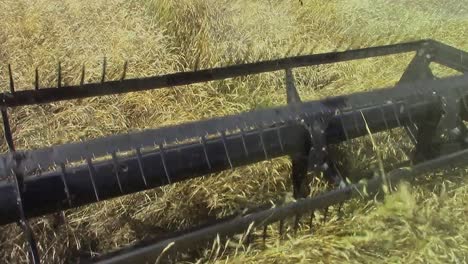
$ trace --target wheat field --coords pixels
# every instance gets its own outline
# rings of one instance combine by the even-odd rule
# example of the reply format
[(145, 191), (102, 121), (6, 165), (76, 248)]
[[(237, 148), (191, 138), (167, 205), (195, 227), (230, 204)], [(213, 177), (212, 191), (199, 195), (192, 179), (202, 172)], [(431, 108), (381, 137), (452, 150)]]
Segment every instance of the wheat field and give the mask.
[[(99, 82), (103, 58), (107, 61), (107, 80), (119, 79), (124, 62), (128, 61), (127, 78), (148, 76), (291, 56), (357, 48), (431, 38), (468, 51), (468, 0), (329, 0), (276, 1), (272, 0), (81, 0), (0, 0), (0, 91), (8, 90), (7, 64), (11, 64), (17, 89), (29, 89), (33, 87), (35, 68), (39, 70), (41, 87), (54, 87), (57, 82), (57, 63), (61, 63), (63, 84), (78, 84), (82, 65), (86, 68), (86, 82)], [(333, 217), (316, 228), (312, 236), (306, 227), (296, 235), (281, 241), (274, 235), (269, 237), (265, 246), (255, 243), (247, 247), (233, 241), (226, 245), (216, 245), (188, 259), (188, 263), (376, 263), (468, 263), (468, 190), (465, 170), (458, 170), (432, 174), (418, 180), (416, 185), (403, 184), (383, 201), (352, 201), (345, 206), (341, 218)], [(94, 256), (141, 239), (191, 226), (205, 220), (229, 215), (249, 206), (266, 203), (273, 199), (291, 199), (291, 183), (288, 176), (290, 164), (286, 157), (237, 169), (64, 212), (67, 222), (58, 224), (54, 215), (31, 220), (44, 263), (74, 263), (81, 257)], [(33, 148), (218, 116), (286, 104), (283, 75), (279, 72), (160, 90), (55, 103), (47, 105), (22, 107), (11, 111), (12, 128), (17, 148)], [(397, 81), (411, 58), (411, 54), (394, 56), (299, 69), (295, 71), (297, 87), (304, 101), (392, 85)], [(354, 170), (349, 172), (354, 175), (378, 162), (378, 157), (389, 163), (404, 158), (407, 145), (402, 133), (395, 131), (378, 135), (379, 156), (368, 139), (361, 139), (344, 146), (343, 158)], [(27, 249), (17, 225), (0, 226), (0, 263), (27, 263)], [(440, 76), (451, 74), (449, 70), (435, 67), (434, 72)], [(6, 143), (2, 142), (0, 151), (7, 151)]]

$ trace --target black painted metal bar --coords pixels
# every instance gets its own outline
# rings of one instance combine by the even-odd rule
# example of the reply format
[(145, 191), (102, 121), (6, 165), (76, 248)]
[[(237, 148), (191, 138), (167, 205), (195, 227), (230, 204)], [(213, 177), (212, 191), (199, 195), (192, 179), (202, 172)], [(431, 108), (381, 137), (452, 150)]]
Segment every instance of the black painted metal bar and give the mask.
[(430, 54), (428, 54), (428, 59), (456, 70), (463, 73), (468, 73), (468, 53), (464, 51), (447, 45), (436, 41), (431, 40), (427, 42), (431, 46)]
[[(263, 128), (262, 137), (259, 130), (227, 135), (224, 140), (220, 137), (207, 139), (205, 143), (189, 143), (165, 148), (164, 153), (165, 167), (162, 163), (161, 151), (157, 150), (142, 154), (141, 159), (134, 156), (119, 158), (119, 164), (122, 169), (119, 173), (119, 182), (116, 178), (115, 165), (113, 160), (98, 162), (93, 163), (92, 181), (90, 181), (90, 168), (85, 165), (67, 168), (65, 174), (60, 170), (48, 172), (38, 176), (30, 176), (25, 179), (24, 198), (23, 204), (26, 217), (38, 216), (70, 208), (88, 204), (96, 202), (96, 190), (99, 190), (99, 199), (103, 200), (160, 186), (167, 184), (166, 175), (166, 168), (171, 176), (171, 181), (176, 182), (228, 169), (232, 166), (237, 167), (265, 160), (265, 150), (268, 154), (269, 159), (302, 151), (304, 142), (309, 135), (306, 129), (300, 124), (284, 124), (280, 127)], [(409, 108), (394, 115), (393, 109), (395, 104), (399, 110), (403, 105), (402, 101), (387, 105), (360, 109), (366, 117), (367, 125), (373, 133), (406, 124), (409, 120), (406, 112)], [(347, 137), (352, 138), (366, 135), (366, 129), (355, 130), (349, 129), (356, 124), (361, 127), (367, 126), (362, 118), (354, 119), (355, 115), (361, 116), (361, 112), (345, 112), (331, 119), (325, 133), (330, 144), (339, 143), (346, 140), (344, 129), (349, 131)], [(0, 184), (0, 224), (10, 223), (18, 219), (15, 198), (11, 183), (4, 181)], [(414, 103), (410, 106), (413, 119), (418, 120), (426, 119), (430, 109), (438, 108), (437, 100)], [(143, 171), (147, 182), (147, 186), (141, 179), (139, 161), (144, 164)], [(229, 159), (227, 159), (225, 148), (229, 149)], [(280, 130), (281, 144), (278, 138), (278, 129)], [(206, 161), (206, 155), (210, 160), (210, 167)], [(244, 145), (249, 155), (245, 155)], [(386, 118), (382, 119), (382, 110)], [(65, 181), (67, 189), (63, 187)]]
[(61, 86), (62, 89), (58, 90), (54, 87), (37, 90), (25, 90), (17, 91), (13, 94), (7, 93), (0, 94), (0, 106), (7, 107), (15, 107), (24, 105), (41, 104), (59, 101), (106, 95), (117, 94), (154, 89), (192, 84), (237, 77), (268, 72), (301, 67), (363, 59), (372, 57), (383, 56), (414, 51), (421, 47), (427, 40), (412, 42), (353, 50), (301, 56), (228, 66), (190, 72), (183, 72), (151, 77), (113, 81), (109, 81), (102, 83), (81, 84), (74, 86)]

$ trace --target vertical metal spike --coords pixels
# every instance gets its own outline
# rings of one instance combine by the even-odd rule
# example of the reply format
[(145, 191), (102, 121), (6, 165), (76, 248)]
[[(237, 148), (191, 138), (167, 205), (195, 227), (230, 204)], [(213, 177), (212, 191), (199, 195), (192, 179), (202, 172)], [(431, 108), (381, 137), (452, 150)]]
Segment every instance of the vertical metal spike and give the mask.
[(221, 132), (221, 136), (223, 145), (225, 150), (226, 156), (227, 158), (231, 169), (233, 169), (233, 165), (231, 160), (227, 146), (227, 138), (225, 132), (223, 132), (225, 131)]
[(94, 165), (93, 165), (90, 157), (86, 157), (86, 160), (89, 172), (90, 179), (93, 187), (94, 192), (96, 199), (98, 202), (100, 201), (94, 177), (95, 177), (95, 172)]
[(59, 60), (58, 65), (58, 74), (57, 87), (60, 88), (62, 87), (62, 78), (61, 67), (61, 63)]
[(339, 169), (336, 163), (334, 162), (332, 162), (332, 165), (333, 169), (336, 174), (335, 178), (337, 183), (338, 183), (338, 186), (340, 189), (346, 187), (348, 185), (345, 179)]
[(342, 210), (344, 203), (342, 202), (340, 202), (339, 205), (337, 212), (338, 212), (338, 217), (340, 217), (341, 219), (342, 214)]
[(249, 154), (246, 143), (245, 138), (245, 132), (242, 127), (241, 129), (240, 127), (241, 137), (241, 138), (244, 150), (246, 157), (250, 156), (249, 155)]
[(393, 112), (397, 122), (399, 128), (400, 126), (401, 128), (401, 123), (399, 118), (398, 111), (396, 104), (392, 104), (392, 106)]
[(123, 66), (123, 70), (122, 75), (120, 80), (122, 81), (125, 80), (126, 76), (127, 69), (128, 65), (128, 63), (129, 62), (125, 61)]
[[(399, 128), (400, 126), (401, 128), (402, 124), (400, 120), (398, 111), (396, 103), (392, 102), (391, 101), (393, 113), (398, 125)], [(404, 128), (406, 132), (409, 136), (413, 144), (416, 144), (416, 140), (417, 141), (414, 135), (409, 130), (407, 126), (404, 126)]]
[(36, 91), (39, 90), (39, 74), (37, 66), (35, 69), (35, 87), (34, 87)]
[(388, 132), (389, 128), (388, 123), (386, 118), (384, 110), (382, 105), (380, 105), (379, 108), (380, 111), (382, 116), (383, 121), (384, 121), (385, 128)]
[(268, 154), (265, 146), (263, 134), (264, 133), (263, 129), (263, 125), (261, 124), (258, 126), (260, 139), (262, 148), (264, 152), (265, 158), (266, 160), (270, 159), (268, 157)]
[(15, 148), (12, 134), (10, 125), (9, 120), (7, 109), (3, 108), (2, 107), (1, 112), (3, 122), (4, 136), (7, 143), (8, 147), (11, 152), (15, 152)]
[(301, 215), (297, 214), (296, 213), (294, 221), (294, 225), (293, 229), (294, 231), (294, 235), (296, 235), (297, 231), (298, 230), (300, 221)]
[(312, 234), (313, 228), (313, 221), (315, 217), (315, 211), (312, 211), (310, 215), (309, 222), (309, 227)]
[(417, 140), (416, 137), (413, 132), (417, 128), (413, 120), (412, 115), (410, 109), (406, 103), (405, 102), (405, 107), (409, 121), (410, 125), (405, 126), (405, 131), (406, 129), (408, 136), (409, 134), (410, 139), (413, 144), (417, 144)]
[(104, 83), (105, 82), (106, 72), (107, 60), (105, 56), (104, 55), (103, 62), (102, 72), (101, 79), (101, 83)]
[(205, 157), (209, 170), (213, 169), (212, 168), (209, 158), (207, 150), (207, 145), (205, 136), (202, 136), (201, 139), (201, 143), (203, 147)]
[(267, 232), (267, 225), (264, 225), (263, 228), (262, 236), (262, 240), (264, 245), (266, 244)]
[(351, 104), (351, 110), (353, 114), (354, 128), (357, 134), (359, 134), (359, 130), (360, 131), (357, 119), (357, 113), (354, 107)]
[[(318, 145), (318, 143), (315, 136), (314, 137), (314, 133), (310, 133), (310, 137), (312, 144), (312, 149), (315, 149)], [(312, 120), (315, 120), (315, 114), (314, 117)], [(321, 140), (319, 139), (318, 139), (319, 141)]]
[(329, 207), (326, 207), (324, 210), (323, 224), (324, 223), (328, 220), (327, 219), (329, 211)]
[(283, 238), (284, 221), (282, 218), (279, 222), (279, 233), (280, 239)]
[(248, 230), (247, 232), (245, 241), (247, 245), (251, 244), (253, 241), (253, 233), (255, 228), (251, 229), (253, 230)]
[(11, 64), (8, 64), (9, 77), (10, 85), (10, 92), (13, 93), (15, 92), (15, 87), (13, 77), (11, 66)]
[(115, 174), (118, 186), (121, 192), (122, 194), (123, 192), (123, 190), (120, 179), (120, 167), (118, 162), (118, 158), (116, 153), (114, 150), (111, 155), (112, 155), (112, 158)]
[(60, 163), (61, 174), (60, 175), (62, 181), (64, 185), (64, 191), (67, 198), (67, 202), (70, 208), (72, 207), (72, 200), (70, 194), (68, 185), (66, 179), (66, 168), (64, 163)]
[(84, 85), (85, 77), (85, 64), (83, 64), (82, 67), (80, 81), (80, 86), (83, 86)]
[(15, 190), (17, 202), (17, 206), (19, 213), (20, 218), (19, 223), (28, 244), (28, 253), (31, 263), (40, 263), (40, 259), (36, 241), (33, 234), (32, 230), (27, 221), (24, 211), (22, 199), (22, 189), (18, 179), (19, 175), (13, 170), (12, 179), (13, 177), (13, 182)]
[(343, 112), (340, 110), (339, 109), (339, 113), (338, 113), (341, 126), (343, 130), (345, 137), (346, 141), (349, 141), (350, 140), (348, 132), (344, 124), (343, 118), (342, 116)]
[(157, 146), (159, 146), (160, 154), (163, 165), (163, 166), (168, 184), (171, 184), (171, 181), (170, 176), (166, 162), (166, 160), (165, 151), (162, 143), (161, 143)]
[(136, 150), (136, 155), (139, 168), (141, 176), (145, 186), (148, 187), (147, 181), (146, 178), (143, 167), (142, 160), (142, 156), (141, 151), (139, 147), (137, 147)]
[(277, 123), (276, 126), (276, 131), (279, 144), (282, 152), (284, 152), (284, 148), (281, 132), (279, 123)]

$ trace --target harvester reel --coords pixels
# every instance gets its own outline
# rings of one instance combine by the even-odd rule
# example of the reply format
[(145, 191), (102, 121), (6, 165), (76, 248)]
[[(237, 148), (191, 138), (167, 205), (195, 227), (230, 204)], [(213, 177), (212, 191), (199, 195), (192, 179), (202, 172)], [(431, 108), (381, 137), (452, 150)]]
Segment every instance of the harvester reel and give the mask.
[[(106, 81), (106, 64), (104, 60), (101, 83), (84, 83), (84, 67), (79, 85), (62, 85), (61, 64), (58, 65), (58, 82), (56, 87), (39, 87), (37, 70), (35, 88), (30, 90), (16, 90), (12, 72), (9, 66), (10, 92), (0, 93), (0, 106), (6, 144), (11, 152), (0, 155), (0, 224), (18, 223), (23, 231), (29, 247), (29, 261), (39, 264), (40, 258), (33, 232), (28, 223), (29, 219), (150, 189), (283, 156), (291, 156), (292, 166), (291, 177), (295, 202), (272, 208), (268, 205), (251, 209), (248, 213), (220, 219), (208, 225), (193, 228), (115, 251), (92, 260), (104, 263), (131, 263), (155, 260), (163, 253), (176, 258), (179, 253), (212, 240), (218, 235), (223, 238), (241, 233), (250, 228), (263, 228), (265, 239), (267, 225), (280, 221), (280, 233), (286, 217), (295, 217), (295, 230), (302, 217), (309, 216), (312, 222), (315, 210), (327, 210), (332, 205), (340, 204), (354, 197), (371, 197), (382, 192), (382, 185), (393, 186), (399, 181), (438, 169), (468, 165), (468, 134), (464, 121), (468, 119), (468, 53), (432, 40), (412, 42), (353, 50), (295, 57), (135, 79), (125, 79), (127, 67), (125, 62), (121, 80)], [(46, 104), (60, 101), (165, 88), (263, 73), (274, 71), (285, 71), (287, 105), (176, 125), (45, 147), (40, 149), (21, 150), (15, 147), (8, 114), (9, 109), (29, 105)], [(295, 86), (294, 68), (398, 54), (414, 51), (415, 55), (396, 86), (312, 101), (302, 101)], [(394, 169), (384, 175), (378, 173), (366, 183), (352, 183), (337, 169), (338, 157), (329, 150), (339, 143), (394, 128), (403, 128), (415, 146), (410, 169)], [(310, 198), (306, 177), (309, 173), (323, 175), (332, 190)], [(436, 79), (429, 68), (430, 63), (437, 63), (459, 71), (461, 75)]]

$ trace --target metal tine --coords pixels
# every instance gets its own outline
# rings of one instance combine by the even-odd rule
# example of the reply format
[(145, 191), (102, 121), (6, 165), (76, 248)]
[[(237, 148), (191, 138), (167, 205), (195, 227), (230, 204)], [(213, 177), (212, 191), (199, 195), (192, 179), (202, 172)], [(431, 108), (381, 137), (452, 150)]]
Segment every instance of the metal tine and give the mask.
[(15, 152), (15, 148), (13, 138), (9, 121), (7, 109), (3, 108), (1, 109), (0, 109), (2, 117), (4, 130), (4, 136), (8, 147), (11, 152)]
[(103, 65), (101, 79), (101, 83), (104, 83), (105, 82), (106, 72), (107, 60), (105, 56), (104, 55), (103, 61)]
[(141, 151), (139, 147), (137, 147), (136, 150), (136, 155), (139, 168), (141, 176), (145, 186), (148, 187), (147, 181), (146, 178), (143, 167), (142, 160), (142, 156)]
[(267, 230), (268, 226), (266, 225), (265, 225), (263, 226), (262, 239), (264, 246), (266, 243), (267, 234)]
[(39, 76), (38, 67), (36, 67), (35, 70), (35, 87), (34, 87), (36, 91), (39, 90)]
[(81, 75), (80, 80), (80, 86), (83, 86), (84, 85), (85, 77), (85, 64), (83, 64), (82, 67)]
[(13, 77), (11, 66), (11, 64), (8, 64), (9, 79), (10, 83), (10, 92), (13, 93), (15, 92), (15, 87)]
[(168, 184), (170, 184), (172, 183), (170, 177), (169, 171), (166, 163), (166, 159), (164, 147), (162, 143), (159, 143), (158, 145), (160, 152), (160, 154), (163, 166)]
[(205, 157), (209, 170), (213, 169), (212, 168), (209, 158), (207, 150), (207, 144), (205, 136), (201, 136), (201, 143), (203, 147)]
[(247, 245), (251, 244), (253, 241), (253, 234), (255, 230), (255, 227), (254, 227), (250, 230), (248, 230), (246, 235), (245, 242)]
[(275, 125), (278, 141), (282, 152), (283, 151), (284, 153), (284, 147), (280, 127), (282, 126), (278, 123), (276, 123)]
[(29, 255), (31, 263), (40, 263), (39, 253), (37, 248), (37, 244), (32, 231), (25, 216), (21, 195), (22, 193), (20, 185), (18, 181), (18, 176), (14, 170), (12, 171), (12, 176), (14, 183), (15, 190), (16, 194), (17, 204), (20, 216), (19, 224), (26, 238), (28, 245), (29, 251)]
[[(380, 105), (379, 108), (381, 115), (382, 113), (382, 118), (384, 122), (385, 128), (387, 130), (389, 130), (388, 122), (386, 117), (385, 116), (385, 111), (383, 109), (383, 105)], [(400, 122), (397, 116), (397, 123), (400, 124)], [(403, 149), (401, 145), (402, 144), (398, 144), (401, 149)], [(392, 109), (394, 110), (396, 109)], [(396, 111), (392, 111), (394, 112)]]
[(315, 217), (315, 211), (313, 210), (310, 215), (309, 222), (309, 226), (311, 234), (313, 230), (313, 221)]
[(328, 215), (329, 211), (329, 207), (325, 207), (324, 212), (323, 222), (324, 224), (327, 220)]
[(60, 88), (62, 87), (62, 78), (61, 67), (61, 63), (59, 60), (58, 65), (58, 74), (57, 87)]
[(342, 215), (342, 211), (344, 203), (345, 202), (340, 202), (342, 203), (339, 203), (339, 206), (337, 212), (338, 212), (338, 216), (340, 219)]
[(279, 234), (281, 240), (283, 238), (284, 224), (284, 219), (281, 219), (279, 222)]
[(240, 128), (241, 136), (241, 138), (244, 150), (246, 157), (250, 156), (249, 155), (249, 154), (246, 143), (245, 138), (245, 132), (243, 128)]
[(127, 69), (128, 65), (128, 63), (129, 62), (125, 61), (123, 67), (123, 73), (122, 71), (121, 81), (125, 80), (126, 76)]
[(351, 110), (353, 113), (354, 128), (356, 133), (360, 133), (358, 132), (360, 131), (357, 119), (357, 114), (356, 110), (352, 104), (350, 105), (351, 109)]
[(221, 133), (221, 137), (223, 145), (225, 150), (226, 156), (227, 158), (231, 169), (233, 169), (233, 165), (231, 160), (227, 146), (227, 141), (226, 134), (223, 130)]
[(263, 124), (259, 123), (261, 124), (258, 124), (258, 127), (260, 139), (262, 148), (264, 152), (265, 158), (266, 160), (270, 159), (268, 157), (268, 154), (264, 143), (264, 139), (263, 135), (264, 131), (263, 128)]
[[(361, 114), (362, 119), (364, 123), (367, 123), (367, 120), (365, 115), (363, 111), (359, 111)], [(326, 212), (328, 212), (328, 206), (326, 209)], [(324, 222), (326, 218), (326, 214), (324, 218)], [(384, 121), (385, 123), (385, 118)], [(400, 146), (401, 148), (401, 143)]]
[(293, 229), (294, 231), (294, 235), (296, 235), (297, 231), (298, 230), (301, 216), (300, 214), (296, 214), (295, 217), (294, 221), (294, 225)]
[(67, 198), (67, 201), (70, 208), (72, 207), (72, 201), (71, 196), (70, 194), (68, 185), (66, 181), (66, 167), (64, 163), (60, 163), (61, 174), (60, 175), (62, 181), (64, 185), (64, 191)]
[[(314, 133), (311, 133), (310, 136), (310, 138), (312, 142), (312, 149), (316, 149), (314, 148), (318, 145), (316, 140), (314, 136)], [(313, 113), (311, 116), (310, 120), (317, 120), (318, 118), (319, 113)], [(301, 120), (302, 123), (305, 120)], [(316, 165), (315, 166), (316, 168)]]
[(397, 113), (398, 109), (396, 108), (396, 104), (392, 103), (392, 107), (394, 115), (396, 119), (398, 126), (399, 127), (401, 127), (401, 123), (399, 118), (398, 115), (398, 111)]
[(412, 130), (410, 126), (411, 126), (416, 129), (418, 129), (417, 128), (413, 120), (410, 108), (406, 102), (404, 102), (404, 105), (407, 112), (408, 117), (410, 124), (411, 125), (405, 126), (405, 129), (408, 133), (410, 137), (411, 142), (414, 144), (418, 143), (417, 142), (416, 136), (414, 135)]
[(332, 165), (337, 174), (338, 180), (339, 178), (339, 183), (338, 188), (340, 189), (345, 187), (349, 184), (348, 183), (344, 177), (343, 176), (336, 164), (337, 163), (333, 163), (333, 165)]
[(343, 113), (341, 109), (336, 109), (338, 110), (338, 114), (341, 126), (344, 132), (346, 141), (349, 141), (350, 140), (348, 132), (344, 124), (344, 122), (342, 116)]
[(110, 154), (112, 155), (112, 159), (115, 172), (116, 178), (119, 188), (121, 192), (122, 193), (123, 193), (123, 189), (121, 183), (119, 174), (120, 168), (118, 161), (118, 159), (117, 155), (115, 151), (114, 151)]
[(90, 157), (86, 157), (86, 162), (88, 167), (90, 179), (92, 184), (95, 195), (98, 202), (100, 201), (98, 193), (96, 186), (94, 176), (95, 178), (95, 171), (94, 166)]
[(389, 128), (387, 118), (386, 119), (384, 108), (383, 110), (383, 105), (380, 105), (379, 108), (380, 111), (382, 116), (383, 121), (384, 121), (385, 128), (388, 132)]

